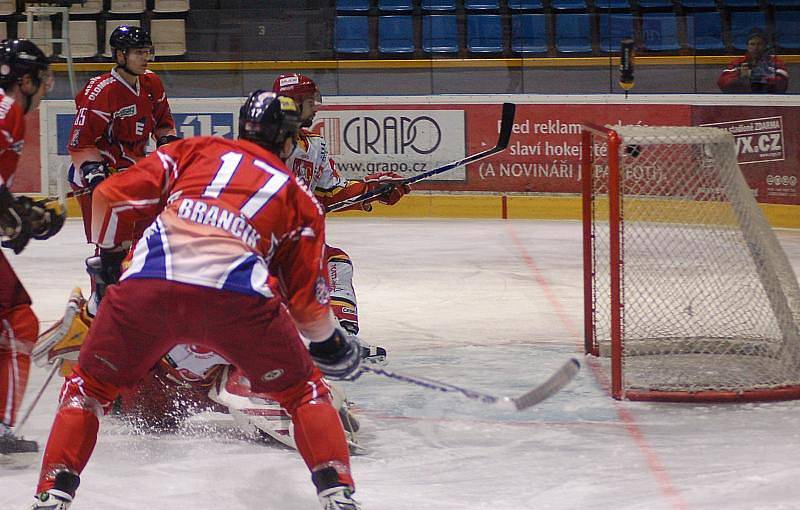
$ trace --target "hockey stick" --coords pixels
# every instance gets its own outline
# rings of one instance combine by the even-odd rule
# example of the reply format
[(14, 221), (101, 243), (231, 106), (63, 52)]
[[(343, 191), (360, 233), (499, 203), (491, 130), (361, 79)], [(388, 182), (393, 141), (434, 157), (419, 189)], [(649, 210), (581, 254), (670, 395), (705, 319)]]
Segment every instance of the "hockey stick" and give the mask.
[(519, 397), (496, 396), (472, 390), (444, 382), (389, 371), (379, 367), (367, 366), (362, 366), (363, 370), (395, 380), (412, 384), (436, 391), (455, 393), (459, 393), (471, 399), (496, 406), (503, 409), (521, 411), (537, 404), (556, 394), (570, 382), (577, 374), (581, 366), (577, 359), (571, 358), (558, 369), (545, 381)]
[[(516, 105), (512, 103), (503, 103), (500, 131), (497, 143), (494, 147), (422, 173), (402, 180), (399, 184), (409, 185), (450, 170), (460, 166), (466, 165), (493, 155), (506, 149), (510, 139), (515, 113)], [(387, 183), (379, 188), (346, 200), (332, 204), (327, 207), (326, 212), (333, 212), (361, 203), (367, 202), (390, 191), (396, 184)]]
[(54, 363), (46, 379), (32, 401), (25, 413), (15, 426), (14, 433), (18, 436), (20, 431), (27, 421), (36, 405), (37, 405), (45, 390), (48, 386), (55, 374), (61, 366), (62, 360), (58, 360), (58, 362)]

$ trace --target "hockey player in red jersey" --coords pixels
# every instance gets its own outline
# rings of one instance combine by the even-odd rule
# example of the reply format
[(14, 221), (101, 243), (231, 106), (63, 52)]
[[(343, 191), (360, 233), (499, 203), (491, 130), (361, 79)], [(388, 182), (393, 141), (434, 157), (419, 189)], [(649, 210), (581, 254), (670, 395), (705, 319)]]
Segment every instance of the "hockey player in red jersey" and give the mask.
[[(68, 175), (71, 188), (77, 192), (87, 238), (90, 239), (92, 203), (91, 189), (109, 175), (124, 170), (145, 156), (145, 149), (151, 138), (160, 146), (178, 139), (164, 87), (158, 76), (146, 68), (154, 52), (150, 34), (140, 27), (123, 25), (116, 28), (108, 39), (117, 65), (110, 71), (92, 78), (75, 98), (76, 112), (67, 147), (72, 160)], [(34, 359), (38, 362), (43, 355), (52, 352), (77, 352), (95, 313), (106, 284), (105, 280), (119, 278), (122, 261), (131, 242), (140, 235), (145, 225), (139, 225), (128, 242), (112, 250), (99, 250), (96, 256), (86, 259), (86, 266), (91, 278), (92, 296), (85, 301), (79, 288), (73, 289), (64, 318), (43, 334), (34, 352)]]
[[(158, 76), (146, 68), (154, 52), (149, 32), (139, 27), (123, 25), (116, 28), (108, 39), (117, 65), (110, 71), (92, 78), (75, 98), (76, 112), (67, 147), (72, 160), (69, 176), (70, 184), (77, 190), (91, 186), (111, 173), (124, 170), (145, 156), (145, 149), (152, 136), (159, 145), (175, 140), (175, 127), (163, 84)], [(78, 198), (81, 206), (88, 240), (90, 234), (91, 216), (91, 195), (83, 195)]]
[[(293, 148), (299, 121), (297, 107), (292, 99), (261, 90), (251, 93), (240, 112), (240, 141), (231, 141), (215, 137), (197, 137), (169, 144), (122, 173), (108, 178), (94, 190), (92, 240), (105, 249), (127, 240), (143, 220), (149, 224), (134, 251), (132, 262), (118, 284), (109, 287), (73, 371), (63, 386), (58, 410), (45, 451), (34, 508), (67, 509), (72, 501), (97, 438), (100, 416), (109, 409), (120, 388), (134, 385), (172, 346), (190, 342), (218, 352), (242, 370), (253, 390), (268, 394), (288, 411), (294, 424), (298, 449), (312, 474), (322, 506), (327, 510), (357, 510), (344, 433), (321, 372), (334, 379), (358, 376), (360, 360), (358, 344), (339, 327), (331, 311), (323, 258), (324, 242), (324, 211), (308, 190), (289, 173), (282, 161)], [(283, 298), (276, 296), (267, 282), (275, 274), (283, 290)], [(299, 333), (312, 342), (306, 350)]]
[[(145, 156), (145, 150), (152, 137), (158, 146), (177, 140), (175, 126), (164, 87), (159, 77), (147, 67), (155, 52), (150, 35), (145, 29), (135, 26), (121, 25), (110, 34), (109, 42), (116, 64), (112, 71), (93, 77), (75, 97), (76, 112), (67, 147), (72, 161), (68, 174), (71, 187), (78, 192), (92, 188), (110, 174), (124, 170)], [(102, 264), (117, 276), (121, 270), (120, 265), (125, 255), (127, 244), (113, 251), (101, 251), (94, 257), (87, 259), (87, 271), (92, 278), (92, 295), (76, 319), (87, 323), (95, 313), (103, 292), (102, 281), (99, 290), (97, 280), (105, 277), (97, 272)], [(77, 196), (82, 212), (87, 241), (90, 239), (92, 197), (89, 193)], [(146, 225), (140, 225), (134, 235), (136, 239)], [(86, 324), (74, 324), (81, 329)], [(98, 256), (107, 260), (101, 263)], [(74, 295), (71, 300), (81, 298)]]
[[(0, 45), (0, 157), (0, 235), (3, 239), (2, 246), (19, 255), (31, 239), (46, 239), (56, 234), (64, 224), (65, 210), (58, 202), (36, 201), (26, 196), (12, 195), (14, 175), (22, 151), (25, 128), (25, 114), (36, 109), (48, 90), (54, 85), (47, 57), (33, 42), (26, 40), (4, 40)], [(31, 299), (1, 250), (0, 253), (0, 454), (37, 452), (37, 443), (16, 437), (12, 431), (27, 384), (30, 364), (30, 354), (38, 334), (38, 320), (31, 308)]]

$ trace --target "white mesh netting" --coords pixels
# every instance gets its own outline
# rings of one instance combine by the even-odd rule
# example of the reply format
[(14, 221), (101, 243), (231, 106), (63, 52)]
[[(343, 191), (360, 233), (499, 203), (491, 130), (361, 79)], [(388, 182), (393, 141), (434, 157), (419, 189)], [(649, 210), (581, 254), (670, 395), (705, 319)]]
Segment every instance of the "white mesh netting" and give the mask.
[[(733, 136), (716, 128), (616, 126), (612, 129), (620, 136), (621, 229), (622, 391), (665, 392), (744, 392), (800, 385), (800, 292), (795, 274), (757, 204), (738, 167)], [(594, 340), (602, 355), (610, 355), (610, 316), (608, 158), (596, 155), (593, 162), (592, 195)], [(603, 137), (595, 136), (595, 154), (606, 154), (598, 148), (607, 142)]]

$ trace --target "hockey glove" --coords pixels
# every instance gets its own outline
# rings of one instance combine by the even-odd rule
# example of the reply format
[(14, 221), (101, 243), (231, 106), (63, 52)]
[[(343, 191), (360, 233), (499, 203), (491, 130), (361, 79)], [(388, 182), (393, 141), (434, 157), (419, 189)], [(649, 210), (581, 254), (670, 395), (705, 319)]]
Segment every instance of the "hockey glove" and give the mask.
[(57, 234), (64, 225), (67, 214), (66, 209), (60, 201), (48, 199), (43, 199), (33, 202), (32, 232), (34, 239), (41, 240), (45, 240)]
[(398, 174), (391, 172), (382, 172), (367, 175), (363, 180), (367, 185), (366, 191), (370, 192), (388, 185), (386, 191), (374, 199), (385, 205), (393, 205), (399, 201), (403, 196), (411, 191), (409, 184), (403, 183), (404, 178)]
[(122, 263), (128, 253), (124, 250), (120, 251), (114, 251), (101, 249), (99, 255), (87, 258), (86, 261), (87, 272), (94, 282), (98, 301), (101, 300), (108, 286), (118, 283), (122, 272)]
[(355, 338), (347, 335), (343, 330), (336, 328), (333, 333), (327, 340), (320, 342), (311, 342), (309, 349), (311, 357), (325, 376), (337, 380), (356, 380), (361, 374), (361, 356), (360, 347)]
[(82, 163), (80, 169), (85, 186), (93, 190), (112, 173), (109, 168), (108, 165), (102, 162), (92, 161), (87, 161)]
[(180, 137), (173, 135), (164, 135), (160, 137), (159, 136), (156, 142), (157, 147), (161, 147), (162, 146), (181, 139)]
[(23, 196), (13, 197), (5, 187), (0, 190), (0, 200), (5, 205), (0, 211), (0, 233), (7, 238), (1, 242), (2, 246), (13, 250), (15, 254), (21, 253), (27, 245), (32, 236), (31, 212), (33, 201), (28, 197)]

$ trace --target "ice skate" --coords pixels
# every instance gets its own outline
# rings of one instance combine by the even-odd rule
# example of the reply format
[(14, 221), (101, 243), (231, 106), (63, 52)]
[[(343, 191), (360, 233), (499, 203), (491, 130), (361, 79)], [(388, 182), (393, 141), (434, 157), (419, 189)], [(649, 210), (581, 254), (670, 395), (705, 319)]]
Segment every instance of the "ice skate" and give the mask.
[(319, 500), (322, 506), (323, 510), (362, 510), (361, 505), (353, 497), (352, 493), (348, 487), (340, 486), (330, 488), (322, 491), (318, 493)]
[(80, 348), (85, 338), (92, 320), (86, 310), (86, 301), (82, 294), (81, 289), (76, 286), (71, 293), (63, 318), (57, 322), (40, 336), (31, 354), (33, 360), (36, 365), (41, 367), (58, 359), (76, 361)]
[(68, 470), (62, 470), (55, 474), (54, 487), (35, 496), (34, 504), (30, 508), (30, 510), (68, 510), (72, 503), (76, 491), (80, 483), (80, 477), (76, 474)]

